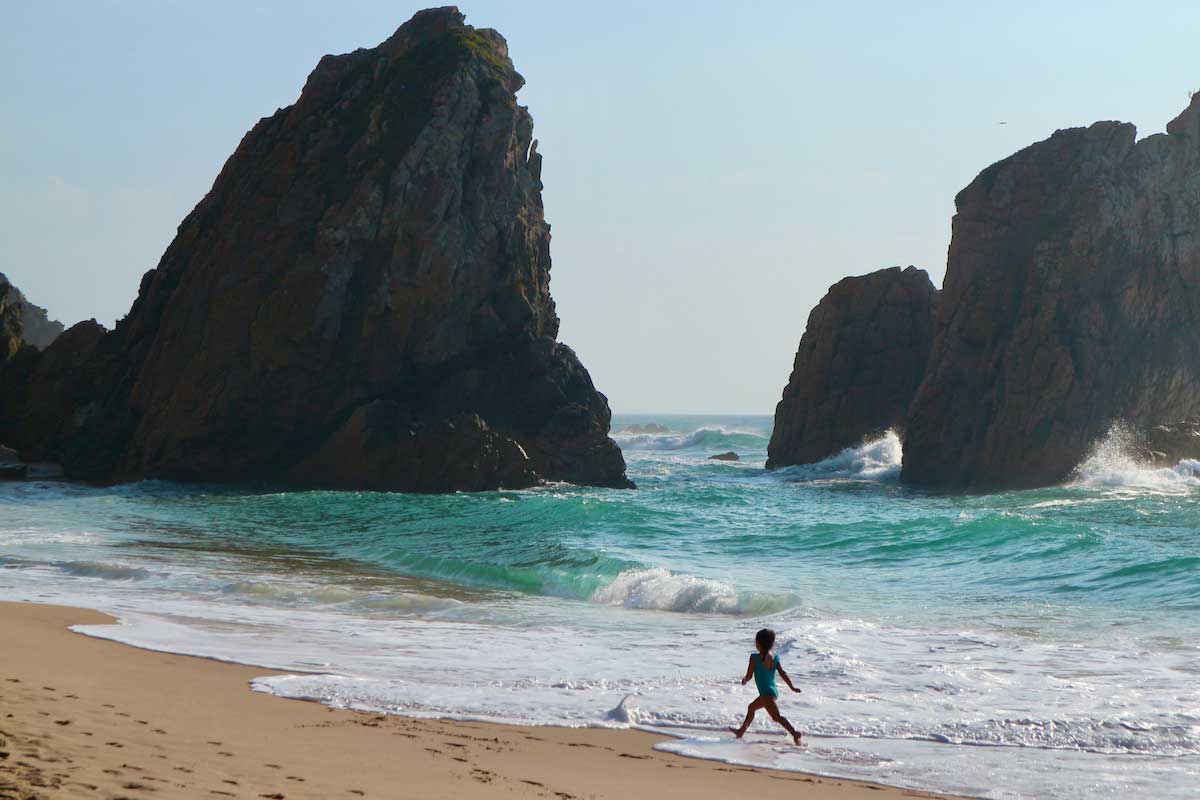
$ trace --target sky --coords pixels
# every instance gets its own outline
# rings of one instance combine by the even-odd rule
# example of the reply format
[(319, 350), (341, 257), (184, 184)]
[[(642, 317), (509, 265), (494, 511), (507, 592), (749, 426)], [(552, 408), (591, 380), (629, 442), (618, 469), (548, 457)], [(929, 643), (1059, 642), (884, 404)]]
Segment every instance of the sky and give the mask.
[[(531, 109), (543, 159), (544, 203), (552, 231), (552, 290), (562, 322), (560, 339), (575, 349), (616, 412), (771, 413), (781, 396), (809, 312), (834, 281), (893, 265), (919, 265), (941, 285), (956, 193), (986, 166), (1060, 129), (1110, 118), (1136, 123), (1141, 137), (1161, 131), (1200, 86), (1200, 4), (1193, 2), (672, 2), (479, 1), (459, 3), (470, 24), (500, 30), (526, 83), (518, 99)], [(374, 46), (423, 6), (392, 0), (179, 2), (172, 0), (0, 0), (5, 12), (0, 42), (0, 271), (64, 324), (94, 317), (109, 327), (129, 310), (143, 272), (154, 267), (183, 217), (201, 199), (244, 133), (259, 119), (292, 102), (321, 55)]]

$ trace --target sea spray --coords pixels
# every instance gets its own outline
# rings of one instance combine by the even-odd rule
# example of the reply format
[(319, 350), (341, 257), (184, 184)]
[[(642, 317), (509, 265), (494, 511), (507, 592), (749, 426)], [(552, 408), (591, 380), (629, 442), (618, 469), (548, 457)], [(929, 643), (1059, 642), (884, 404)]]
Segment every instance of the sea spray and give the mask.
[(1184, 459), (1172, 467), (1155, 466), (1142, 454), (1144, 449), (1129, 427), (1121, 423), (1113, 425), (1105, 436), (1094, 444), (1086, 458), (1073, 472), (1071, 486), (1117, 490), (1171, 493), (1187, 493), (1200, 485), (1200, 461)]
[(903, 452), (900, 438), (895, 431), (889, 430), (878, 438), (865, 442), (859, 446), (846, 449), (835, 455), (816, 463), (791, 466), (776, 470), (775, 474), (780, 478), (799, 481), (810, 480), (841, 479), (876, 481), (898, 481)]

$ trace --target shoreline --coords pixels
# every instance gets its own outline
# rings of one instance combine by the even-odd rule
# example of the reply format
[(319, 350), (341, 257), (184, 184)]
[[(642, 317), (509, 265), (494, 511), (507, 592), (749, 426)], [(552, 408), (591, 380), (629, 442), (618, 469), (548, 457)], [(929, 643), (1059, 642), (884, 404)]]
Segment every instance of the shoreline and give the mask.
[(716, 800), (747, 791), (764, 798), (935, 798), (948, 796), (825, 776), (752, 768), (676, 755), (652, 749), (669, 736), (628, 729), (536, 727), (417, 718), (334, 709), (315, 702), (298, 702), (251, 690), (252, 678), (289, 672), (141, 648), (70, 631), (68, 626), (116, 624), (117, 619), (94, 610), (25, 602), (0, 602), (0, 636), (6, 654), (0, 661), (0, 753), (0, 798), (190, 798), (473, 797), (619, 798), (648, 796), (662, 791), (683, 792), (692, 800)]

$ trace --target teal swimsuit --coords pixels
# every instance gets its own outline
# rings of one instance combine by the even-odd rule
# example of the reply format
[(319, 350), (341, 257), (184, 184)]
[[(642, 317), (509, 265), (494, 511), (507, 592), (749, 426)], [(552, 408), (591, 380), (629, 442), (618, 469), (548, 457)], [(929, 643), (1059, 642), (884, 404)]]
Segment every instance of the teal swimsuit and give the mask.
[(754, 668), (754, 677), (760, 696), (769, 697), (777, 699), (780, 695), (775, 682), (775, 675), (779, 665), (778, 657), (773, 658), (772, 669), (765, 668), (760, 654), (756, 652), (751, 654), (751, 658)]

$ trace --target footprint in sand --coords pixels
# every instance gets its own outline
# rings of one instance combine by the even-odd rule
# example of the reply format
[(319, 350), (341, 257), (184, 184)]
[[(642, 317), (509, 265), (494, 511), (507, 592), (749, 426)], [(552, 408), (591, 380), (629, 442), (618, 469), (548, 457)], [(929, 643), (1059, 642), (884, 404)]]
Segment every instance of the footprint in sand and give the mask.
[(291, 775), (285, 777), (288, 778), (286, 779), (298, 782), (305, 782), (304, 778), (296, 776), (289, 776)]
[(55, 724), (61, 726), (66, 726), (71, 724), (71, 720), (55, 720)]
[(282, 793), (272, 793), (270, 794), (260, 794), (259, 796), (268, 800), (285, 800), (285, 795)]

